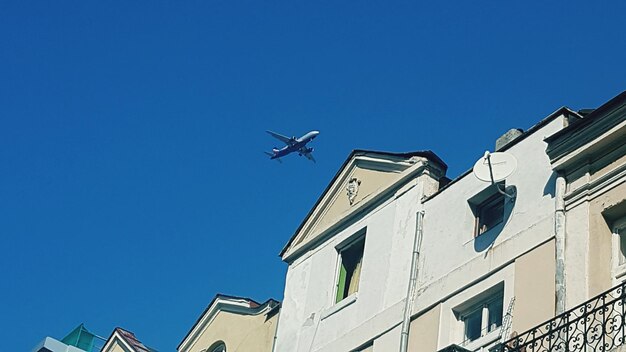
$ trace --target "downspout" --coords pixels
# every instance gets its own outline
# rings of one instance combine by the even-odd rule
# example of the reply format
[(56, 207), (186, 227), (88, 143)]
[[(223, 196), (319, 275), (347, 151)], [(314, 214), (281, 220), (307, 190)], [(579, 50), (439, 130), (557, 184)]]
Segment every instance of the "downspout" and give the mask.
[(565, 229), (566, 221), (564, 196), (566, 188), (566, 181), (564, 177), (559, 175), (556, 180), (555, 189), (555, 254), (556, 260), (555, 277), (556, 299), (556, 315), (562, 314), (565, 310), (566, 302), (565, 264)]
[(400, 348), (400, 352), (406, 352), (408, 349), (408, 344), (411, 314), (414, 300), (417, 283), (419, 251), (421, 246), (423, 231), (423, 221), (424, 211), (423, 210), (416, 212), (416, 227), (413, 245), (411, 264), (410, 278), (407, 293), (403, 315)]
[(272, 343), (272, 352), (275, 352), (277, 338), (278, 334), (278, 330), (281, 313), (280, 310), (282, 310), (282, 303), (279, 303), (279, 312), (277, 313), (278, 315), (276, 321), (276, 327)]

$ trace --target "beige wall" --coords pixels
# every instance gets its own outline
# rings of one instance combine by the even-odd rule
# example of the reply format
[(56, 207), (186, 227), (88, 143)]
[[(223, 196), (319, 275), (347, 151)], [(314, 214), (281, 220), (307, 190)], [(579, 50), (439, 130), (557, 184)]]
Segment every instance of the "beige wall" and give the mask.
[(131, 351), (125, 348), (116, 340), (114, 341), (113, 341), (109, 349), (108, 347), (107, 350), (102, 352), (131, 352)]
[[(352, 206), (356, 206), (360, 202), (367, 199), (379, 190), (387, 187), (402, 176), (400, 173), (386, 172), (378, 170), (374, 170), (356, 166), (338, 190), (327, 209), (324, 209), (325, 213), (319, 221), (311, 231), (313, 233), (326, 228), (336, 222), (341, 218), (350, 210)], [(361, 181), (353, 205), (350, 205), (346, 188), (350, 179), (354, 177)]]
[(611, 226), (603, 216), (603, 212), (608, 208), (626, 199), (626, 183), (622, 182), (622, 184), (593, 199), (590, 204), (589, 261), (589, 295), (592, 297), (612, 287), (612, 231)]
[(626, 164), (626, 145), (621, 148), (619, 148), (612, 152), (607, 154), (602, 158), (596, 162), (592, 165), (591, 176), (591, 180), (595, 180), (603, 176), (622, 165)]
[(567, 308), (570, 308), (608, 289), (613, 286), (612, 259), (613, 252), (612, 245), (612, 232), (611, 225), (604, 216), (604, 211), (626, 199), (626, 185), (624, 177), (616, 178), (616, 171), (623, 169), (626, 164), (626, 145), (608, 151), (603, 150), (581, 161), (581, 166), (567, 175), (569, 198), (566, 202), (566, 258)]
[(416, 318), (411, 322), (409, 336), (409, 352), (429, 352), (438, 351), (438, 346), (437, 345), (439, 336), (438, 336), (440, 321), (441, 303)]
[(516, 259), (515, 264), (515, 279), (514, 283), (515, 291), (515, 306), (512, 314), (513, 318), (512, 331), (523, 332), (539, 324), (544, 321), (554, 317), (555, 309), (555, 240), (550, 241), (522, 256)]
[(275, 315), (265, 322), (266, 314), (252, 315), (243, 315), (220, 311), (208, 325), (206, 329), (200, 333), (194, 344), (187, 350), (180, 352), (199, 352), (208, 348), (218, 341), (223, 341), (228, 352), (270, 352), (272, 348), (273, 339), (277, 321), (279, 315)]

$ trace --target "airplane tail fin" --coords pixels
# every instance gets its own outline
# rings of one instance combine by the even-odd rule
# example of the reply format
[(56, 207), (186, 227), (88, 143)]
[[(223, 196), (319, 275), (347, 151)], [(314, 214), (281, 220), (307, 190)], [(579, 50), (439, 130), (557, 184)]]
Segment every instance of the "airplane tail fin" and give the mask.
[(264, 153), (269, 156), (270, 156), (270, 158), (275, 160), (279, 162), (279, 163), (283, 163), (282, 162), (280, 158), (273, 158), (275, 157), (275, 153), (270, 152), (266, 152), (266, 150)]

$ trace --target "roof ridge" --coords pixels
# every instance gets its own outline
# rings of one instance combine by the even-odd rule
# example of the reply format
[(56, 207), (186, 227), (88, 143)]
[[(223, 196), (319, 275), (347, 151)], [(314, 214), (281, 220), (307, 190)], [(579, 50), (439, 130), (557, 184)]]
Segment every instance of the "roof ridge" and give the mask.
[(145, 345), (137, 338), (133, 332), (125, 329), (121, 327), (116, 327), (115, 329), (120, 335), (124, 341), (136, 350), (140, 352), (151, 352), (155, 351), (155, 350)]

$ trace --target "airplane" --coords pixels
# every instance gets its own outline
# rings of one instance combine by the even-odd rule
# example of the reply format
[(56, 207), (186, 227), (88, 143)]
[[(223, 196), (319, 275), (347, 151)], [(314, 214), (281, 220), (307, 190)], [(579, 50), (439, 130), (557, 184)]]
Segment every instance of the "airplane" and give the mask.
[(269, 155), (271, 159), (275, 159), (280, 162), (281, 162), (280, 158), (296, 151), (300, 156), (304, 156), (311, 161), (316, 162), (312, 154), (313, 148), (305, 146), (320, 134), (320, 132), (314, 130), (309, 132), (300, 138), (292, 137), (290, 138), (268, 130), (267, 133), (286, 144), (287, 145), (280, 149), (274, 147), (271, 152), (265, 152), (265, 154)]

